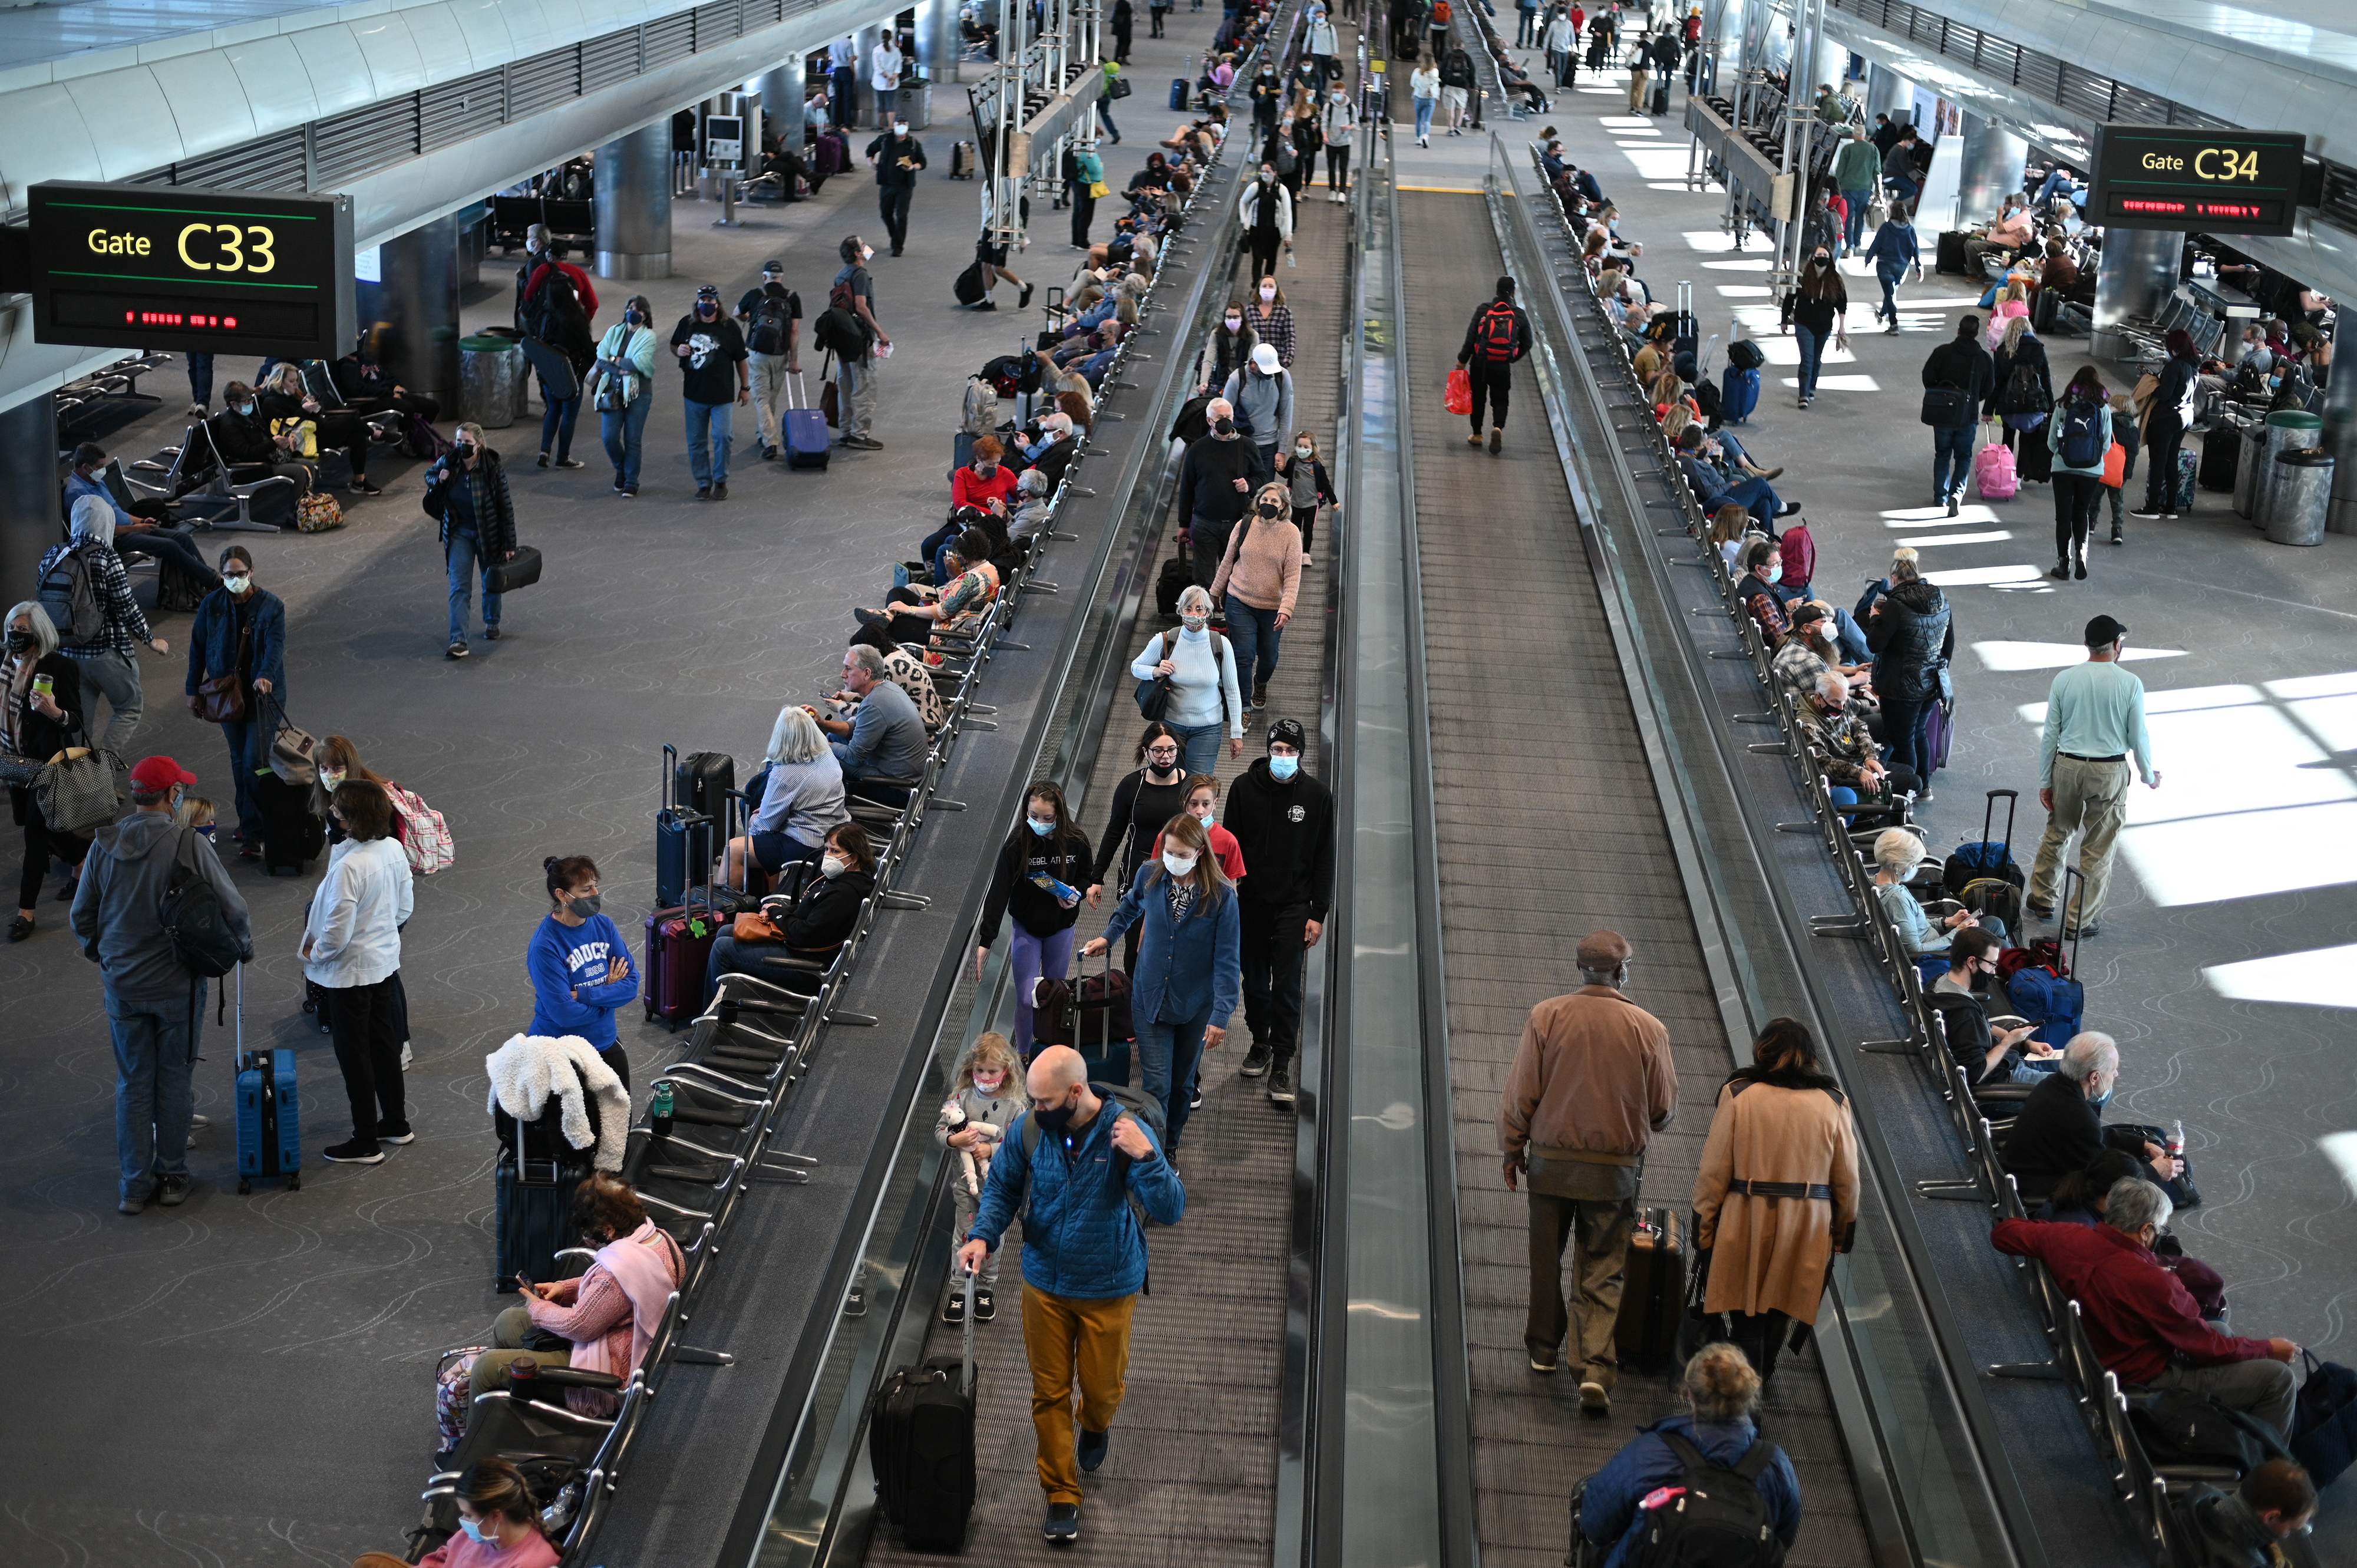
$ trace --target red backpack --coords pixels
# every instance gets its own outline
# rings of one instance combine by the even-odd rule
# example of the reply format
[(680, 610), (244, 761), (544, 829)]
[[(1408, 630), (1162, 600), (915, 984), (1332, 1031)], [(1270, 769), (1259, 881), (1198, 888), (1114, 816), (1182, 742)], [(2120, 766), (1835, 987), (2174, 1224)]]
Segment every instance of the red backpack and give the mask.
[(1781, 557), (1781, 584), (1804, 586), (1813, 582), (1815, 555), (1813, 537), (1805, 522), (1795, 521), (1784, 529), (1778, 538), (1778, 548)]
[(1433, 29), (1445, 28), (1451, 22), (1451, 8), (1448, 0), (1436, 0), (1430, 14), (1430, 25)]
[(1494, 303), (1485, 310), (1476, 335), (1477, 347), (1483, 360), (1510, 362), (1514, 357), (1517, 338), (1517, 319), (1514, 308), (1501, 301)]

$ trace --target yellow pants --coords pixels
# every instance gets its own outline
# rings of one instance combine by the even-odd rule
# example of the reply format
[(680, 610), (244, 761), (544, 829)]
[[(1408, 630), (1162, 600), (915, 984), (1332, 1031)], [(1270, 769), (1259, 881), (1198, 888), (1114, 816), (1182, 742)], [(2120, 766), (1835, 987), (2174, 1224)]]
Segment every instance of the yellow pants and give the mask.
[(1022, 1299), (1025, 1342), (1033, 1382), (1032, 1404), (1040, 1481), (1049, 1502), (1079, 1504), (1082, 1500), (1072, 1399), (1076, 1381), (1080, 1391), (1079, 1424), (1094, 1433), (1109, 1430), (1123, 1400), (1135, 1295), (1099, 1299), (1066, 1299), (1024, 1284)]

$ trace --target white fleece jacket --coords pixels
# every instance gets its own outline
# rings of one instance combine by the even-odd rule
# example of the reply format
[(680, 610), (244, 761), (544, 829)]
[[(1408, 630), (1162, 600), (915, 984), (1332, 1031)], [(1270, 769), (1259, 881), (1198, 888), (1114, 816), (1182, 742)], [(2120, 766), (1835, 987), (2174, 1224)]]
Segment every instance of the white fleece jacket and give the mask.
[(485, 1058), (491, 1087), (486, 1111), (502, 1110), (518, 1121), (533, 1121), (542, 1114), (552, 1092), (562, 1105), (562, 1129), (568, 1143), (576, 1149), (588, 1147), (593, 1141), (584, 1086), (597, 1106), (595, 1167), (610, 1172), (621, 1170), (627, 1148), (631, 1101), (618, 1075), (604, 1062), (597, 1049), (578, 1036), (536, 1036), (518, 1034)]

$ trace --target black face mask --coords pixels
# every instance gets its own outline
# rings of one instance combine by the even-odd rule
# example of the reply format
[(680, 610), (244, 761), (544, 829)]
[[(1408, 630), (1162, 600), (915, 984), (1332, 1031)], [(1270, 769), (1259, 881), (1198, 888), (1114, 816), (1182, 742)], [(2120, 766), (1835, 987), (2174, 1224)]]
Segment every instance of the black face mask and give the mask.
[(1068, 1130), (1077, 1112), (1077, 1107), (1068, 1102), (1050, 1108), (1033, 1107), (1031, 1116), (1046, 1133), (1060, 1136)]
[(1990, 988), (1993, 978), (1988, 972), (1975, 968), (1971, 979), (1970, 989), (1976, 993), (1986, 993)]
[(1223, 417), (1214, 422), (1212, 428), (1215, 433), (1223, 436), (1232, 435), (1235, 432), (1235, 425), (1232, 418)]
[(6, 633), (5, 643), (8, 650), (14, 652), (23, 652), (34, 647), (36, 640), (32, 633), (25, 630), (12, 629)]
[(1265, 500), (1259, 503), (1256, 508), (1257, 514), (1263, 518), (1273, 519), (1278, 516), (1281, 509), (1277, 502)]

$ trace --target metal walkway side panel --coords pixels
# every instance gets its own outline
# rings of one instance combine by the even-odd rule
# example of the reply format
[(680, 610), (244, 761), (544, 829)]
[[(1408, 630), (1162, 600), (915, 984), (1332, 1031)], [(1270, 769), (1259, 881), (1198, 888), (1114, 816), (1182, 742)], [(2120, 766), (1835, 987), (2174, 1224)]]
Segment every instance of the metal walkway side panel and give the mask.
[[(1440, 386), (1500, 260), (1480, 195), (1406, 191), (1399, 206), (1406, 295), (1418, 304), (1406, 332), (1435, 786), (1472, 1394), (1476, 1509), (1485, 1568), (1554, 1568), (1565, 1559), (1568, 1493), (1647, 1423), (1678, 1409), (1667, 1378), (1623, 1373), (1609, 1420), (1583, 1418), (1573, 1377), (1533, 1375), (1522, 1337), (1528, 1298), (1525, 1202), (1503, 1189), (1494, 1126), (1499, 1095), (1531, 1005), (1579, 984), (1571, 954), (1580, 935), (1603, 925), (1633, 942), (1632, 997), (1669, 1026), (1680, 1075), (1680, 1110), (1646, 1160), (1643, 1201), (1684, 1213), (1717, 1091), (1732, 1062), (1593, 577), (1584, 559), (1534, 376), (1519, 371), (1506, 451), (1496, 457), (1466, 445), (1467, 423), (1442, 409)], [(1804, 1497), (1804, 1521), (1792, 1564), (1847, 1568), (1870, 1561), (1844, 1450), (1813, 1355), (1783, 1360), (1762, 1409), (1764, 1431), (1792, 1457)]]

